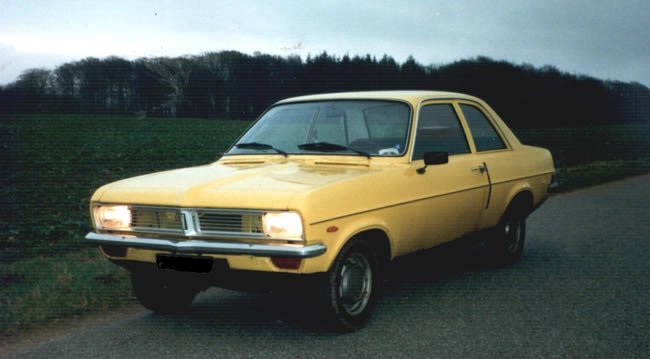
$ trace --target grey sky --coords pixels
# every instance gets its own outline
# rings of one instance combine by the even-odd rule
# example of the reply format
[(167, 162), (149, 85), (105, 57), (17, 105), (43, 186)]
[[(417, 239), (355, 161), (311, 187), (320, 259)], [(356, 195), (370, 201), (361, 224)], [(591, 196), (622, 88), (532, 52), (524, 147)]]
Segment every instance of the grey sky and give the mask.
[(636, 81), (650, 87), (650, 0), (594, 1), (463, 0), (449, 1), (312, 1), (275, 0), (271, 1), (206, 1), (200, 0), (170, 1), (114, 0), (101, 3), (75, 0), (0, 0), (0, 85), (14, 81), (22, 70), (33, 67), (53, 68), (58, 64), (91, 56), (100, 57), (116, 55), (131, 59), (144, 56), (194, 55), (209, 51), (234, 50), (250, 53), (255, 51), (280, 55), (296, 54), (304, 57), (326, 51), (337, 56), (369, 53), (378, 57), (387, 54), (402, 62), (411, 54), (422, 64), (442, 64), (469, 57), (484, 55), (517, 63), (527, 62), (537, 66), (552, 64), (565, 71), (624, 81)]

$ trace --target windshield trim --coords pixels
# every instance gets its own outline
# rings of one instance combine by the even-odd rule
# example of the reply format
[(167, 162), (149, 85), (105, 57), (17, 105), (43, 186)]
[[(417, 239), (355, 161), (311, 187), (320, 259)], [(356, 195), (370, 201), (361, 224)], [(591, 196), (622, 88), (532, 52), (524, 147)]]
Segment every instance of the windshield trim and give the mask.
[[(271, 110), (276, 107), (292, 104), (314, 103), (338, 101), (343, 102), (350, 101), (354, 102), (359, 101), (390, 102), (401, 103), (407, 105), (409, 112), (409, 122), (408, 126), (404, 152), (399, 155), (388, 156), (376, 155), (371, 154), (372, 157), (383, 158), (402, 158), (408, 155), (410, 151), (410, 146), (414, 121), (414, 112), (413, 105), (408, 101), (400, 99), (390, 98), (368, 98), (361, 97), (345, 99), (337, 98), (313, 100), (300, 100), (285, 102), (277, 102), (270, 106), (255, 119), (240, 135), (223, 153), (223, 157), (228, 156), (267, 155), (281, 155), (271, 150), (267, 152), (237, 153), (229, 153), (249, 130), (254, 126)], [(287, 152), (288, 155), (307, 155), (312, 156), (316, 155), (323, 156), (363, 156), (350, 150), (350, 153), (316, 152)]]

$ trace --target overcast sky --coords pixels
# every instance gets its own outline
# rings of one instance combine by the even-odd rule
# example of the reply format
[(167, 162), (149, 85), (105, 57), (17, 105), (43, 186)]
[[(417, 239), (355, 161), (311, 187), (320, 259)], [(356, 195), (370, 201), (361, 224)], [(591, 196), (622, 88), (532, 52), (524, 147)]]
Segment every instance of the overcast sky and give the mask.
[(235, 50), (251, 54), (255, 51), (279, 55), (297, 54), (304, 58), (324, 51), (336, 55), (370, 54), (379, 57), (386, 53), (402, 63), (410, 54), (421, 64), (442, 64), (479, 55), (539, 66), (551, 64), (565, 71), (624, 81), (636, 81), (650, 87), (650, 0), (595, 1), (577, 0), (529, 0), (371, 1), (316, 1), (312, 0), (228, 1), (179, 0), (157, 1), (130, 0), (94, 1), (62, 0), (0, 0), (0, 84), (12, 83), (24, 69), (36, 67), (54, 68), (61, 63), (91, 56), (100, 57), (115, 55), (131, 59), (140, 57), (194, 55), (212, 51)]

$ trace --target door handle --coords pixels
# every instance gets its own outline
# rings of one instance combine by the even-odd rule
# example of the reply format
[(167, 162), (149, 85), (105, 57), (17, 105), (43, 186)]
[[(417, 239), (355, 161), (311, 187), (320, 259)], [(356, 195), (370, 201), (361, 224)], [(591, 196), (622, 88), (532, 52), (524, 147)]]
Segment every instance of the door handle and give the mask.
[(488, 168), (484, 165), (478, 165), (480, 166), (476, 166), (472, 168), (472, 171), (480, 171), (482, 173), (486, 171), (487, 169)]
[(485, 173), (487, 174), (488, 186), (488, 195), (485, 209), (488, 209), (490, 203), (492, 191), (492, 183), (490, 173), (488, 170), (488, 166), (484, 161), (483, 164), (478, 166), (472, 167), (472, 171), (479, 171), (482, 173), (486, 172)]

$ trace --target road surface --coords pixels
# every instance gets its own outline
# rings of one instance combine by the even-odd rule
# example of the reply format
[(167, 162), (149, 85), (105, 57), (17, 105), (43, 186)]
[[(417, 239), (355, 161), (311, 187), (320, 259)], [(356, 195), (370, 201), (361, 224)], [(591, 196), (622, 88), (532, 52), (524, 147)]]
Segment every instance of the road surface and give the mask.
[(321, 330), (292, 311), (290, 306), (266, 295), (212, 289), (198, 296), (190, 314), (166, 317), (138, 308), (125, 315), (119, 312), (86, 330), (72, 329), (47, 341), (23, 347), (3, 355), (19, 358), (205, 358), (209, 357), (310, 358), (330, 357), (413, 358), (580, 358), (591, 357), (614, 358), (650, 358), (650, 176), (642, 176), (553, 197), (529, 218), (527, 244), (522, 260), (514, 266), (497, 268), (481, 264), (483, 252), (475, 246), (451, 246), (408, 257), (393, 264), (383, 294), (367, 326), (356, 333), (338, 334)]

